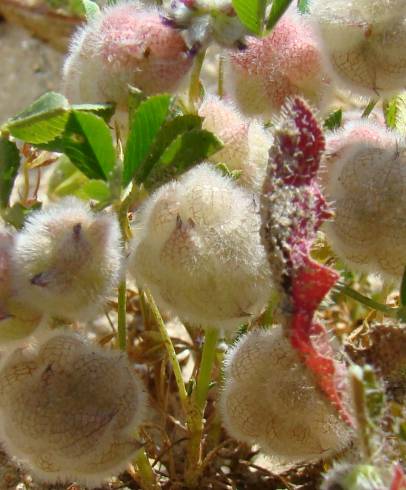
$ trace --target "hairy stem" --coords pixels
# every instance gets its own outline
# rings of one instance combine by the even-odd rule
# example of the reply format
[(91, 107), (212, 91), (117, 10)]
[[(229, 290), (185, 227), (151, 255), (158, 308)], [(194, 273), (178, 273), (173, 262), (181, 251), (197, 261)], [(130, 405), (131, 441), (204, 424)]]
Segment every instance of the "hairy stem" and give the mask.
[(189, 104), (192, 112), (196, 111), (196, 107), (200, 99), (201, 95), (201, 87), (200, 76), (204, 60), (205, 59), (206, 49), (203, 49), (197, 53), (195, 58), (190, 80), (189, 91)]
[(381, 312), (391, 317), (396, 317), (397, 315), (398, 309), (377, 302), (366, 296), (362, 294), (350, 287), (339, 283), (336, 287), (337, 291), (345, 295), (354, 299), (367, 307)]
[(168, 334), (166, 327), (154, 300), (150, 292), (146, 289), (145, 293), (151, 312), (157, 325), (166, 349), (171, 366), (174, 374), (178, 389), (179, 396), (182, 407), (186, 413), (188, 409), (188, 398), (179, 362), (172, 342)]
[(126, 281), (125, 276), (120, 283), (118, 289), (118, 342), (120, 350), (126, 351), (127, 338), (126, 317)]
[(185, 476), (186, 484), (191, 488), (197, 488), (202, 467), (202, 448), (204, 428), (204, 412), (210, 386), (212, 369), (216, 356), (216, 348), (219, 334), (217, 329), (210, 328), (206, 330), (205, 342), (204, 343), (195, 392), (194, 391), (188, 419), (188, 427), (190, 434), (188, 449), (187, 466)]
[(143, 490), (156, 490), (160, 488), (159, 484), (157, 483), (153, 469), (144, 449), (140, 449), (137, 454), (135, 459), (135, 463), (138, 469), (139, 474), (141, 482), (140, 482)]

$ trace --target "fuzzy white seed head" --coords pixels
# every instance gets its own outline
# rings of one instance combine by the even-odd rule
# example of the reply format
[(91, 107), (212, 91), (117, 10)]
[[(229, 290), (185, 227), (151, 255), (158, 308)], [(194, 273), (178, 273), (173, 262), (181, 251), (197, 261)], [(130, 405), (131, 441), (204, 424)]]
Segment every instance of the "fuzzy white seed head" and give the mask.
[(269, 35), (260, 39), (247, 37), (247, 47), (241, 51), (234, 51), (230, 53), (226, 76), (227, 88), (237, 101), (243, 112), (249, 115), (263, 115), (268, 116), (272, 111), (279, 110), (287, 97), (301, 94), (318, 106), (323, 105), (330, 92), (319, 41), (313, 28), (307, 18), (298, 13), (296, 7), (291, 7), (284, 15)]
[(257, 444), (268, 455), (275, 467), (327, 458), (346, 447), (350, 439), (350, 431), (327, 400), (316, 387), (310, 373), (303, 364), (285, 336), (281, 327), (277, 326), (267, 330), (254, 331), (243, 337), (227, 355), (225, 363), (225, 383), (220, 402), (225, 427), (229, 434), (238, 440), (251, 444)]
[(69, 197), (31, 214), (21, 232), (17, 234), (13, 252), (14, 282), (27, 304), (32, 305), (51, 315), (72, 320), (85, 319), (97, 313), (108, 296), (113, 293), (121, 275), (122, 259), (121, 236), (117, 219), (113, 215), (103, 214), (93, 214), (86, 204), (75, 198)]
[(64, 91), (72, 102), (115, 102), (121, 107), (126, 107), (128, 96), (128, 85), (134, 86), (149, 94), (175, 90), (191, 66), (192, 60), (187, 53), (187, 47), (180, 33), (173, 28), (164, 24), (158, 8), (142, 8), (136, 3), (124, 2), (106, 8), (75, 35), (72, 41), (69, 54), (63, 70)]
[(230, 170), (241, 171), (240, 182), (259, 190), (265, 176), (269, 149), (272, 144), (272, 136), (265, 131), (260, 123), (254, 120), (249, 120), (240, 114), (232, 102), (226, 102), (215, 96), (210, 95), (205, 97), (199, 109), (199, 116), (204, 117), (203, 128), (212, 132), (221, 139), (224, 145), (223, 149), (213, 155), (210, 160), (215, 163), (225, 163)]
[(405, 88), (406, 64), (406, 3), (402, 0), (312, 0), (310, 4), (311, 18), (317, 22), (326, 51), (334, 72), (342, 83), (358, 93), (373, 96), (377, 94), (385, 94)]
[(334, 149), (327, 162), (326, 173), (324, 177), (327, 197), (334, 202), (335, 218), (325, 225), (325, 231), (333, 249), (349, 266), (361, 271), (381, 273), (385, 278), (398, 280), (401, 276), (406, 262), (406, 228), (404, 222), (404, 216), (406, 212), (406, 153), (403, 145), (394, 134), (375, 125), (362, 125), (358, 124), (345, 128), (332, 137), (327, 146)]
[(17, 290), (12, 287), (12, 269), (11, 258), (14, 245), (14, 236), (5, 229), (0, 228), (0, 344), (16, 341), (22, 338), (29, 336), (39, 325), (42, 316), (38, 310), (29, 307), (20, 297)]
[(7, 358), (0, 371), (0, 433), (8, 453), (18, 459), (35, 476), (47, 482), (74, 481), (93, 487), (100, 484), (105, 478), (113, 476), (124, 469), (140, 446), (134, 438), (135, 431), (145, 419), (146, 407), (146, 396), (141, 381), (134, 373), (124, 355), (116, 351), (109, 351), (93, 345), (73, 333), (58, 330), (46, 334), (36, 345), (17, 350)]
[(130, 269), (139, 286), (149, 288), (159, 304), (171, 308), (181, 319), (198, 326), (232, 329), (260, 314), (267, 304), (270, 292), (270, 272), (264, 249), (260, 241), (259, 231), (260, 223), (253, 194), (240, 187), (208, 164), (202, 164), (187, 172), (178, 180), (165, 185), (152, 195), (138, 215), (130, 259)]

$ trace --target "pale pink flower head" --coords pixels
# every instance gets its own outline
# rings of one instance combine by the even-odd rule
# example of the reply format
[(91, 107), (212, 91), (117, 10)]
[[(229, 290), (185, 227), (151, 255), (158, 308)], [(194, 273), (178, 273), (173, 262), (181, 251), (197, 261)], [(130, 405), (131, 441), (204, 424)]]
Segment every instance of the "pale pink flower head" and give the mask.
[(229, 170), (241, 172), (238, 182), (258, 190), (264, 178), (268, 159), (268, 151), (272, 143), (272, 135), (265, 130), (260, 122), (243, 116), (231, 101), (222, 100), (215, 96), (207, 95), (199, 108), (199, 116), (204, 117), (203, 128), (212, 132), (223, 142), (224, 147), (209, 158), (211, 162), (225, 164)]
[(175, 90), (192, 65), (192, 59), (188, 54), (188, 49), (180, 33), (172, 27), (165, 24), (158, 8), (144, 8), (132, 3), (120, 3), (114, 6), (106, 8), (75, 35), (71, 44), (70, 54), (65, 63), (64, 70), (64, 85), (67, 96), (74, 102), (115, 102), (121, 105), (127, 104), (128, 84), (136, 87), (148, 94)]
[(320, 104), (328, 91), (328, 82), (318, 39), (308, 19), (297, 12), (296, 8), (292, 7), (284, 15), (270, 34), (261, 39), (251, 37), (247, 38), (247, 47), (240, 51), (232, 51), (229, 56), (228, 81), (228, 88), (237, 100), (244, 112), (251, 114), (261, 114), (279, 109), (287, 96), (303, 95), (315, 103)]

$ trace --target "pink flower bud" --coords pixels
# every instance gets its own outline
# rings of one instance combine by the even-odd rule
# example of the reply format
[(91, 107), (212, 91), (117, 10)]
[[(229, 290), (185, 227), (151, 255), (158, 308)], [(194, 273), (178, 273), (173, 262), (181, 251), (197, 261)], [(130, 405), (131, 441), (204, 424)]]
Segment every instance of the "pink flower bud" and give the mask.
[(247, 38), (247, 47), (239, 52), (235, 51), (230, 53), (229, 72), (227, 78), (228, 88), (238, 102), (244, 112), (251, 115), (258, 114), (268, 115), (272, 110), (279, 110), (287, 96), (302, 94), (316, 104), (320, 104), (326, 93), (328, 85), (318, 39), (307, 18), (299, 14), (294, 6), (287, 11), (270, 34), (262, 39), (252, 38)]
[(127, 102), (128, 84), (137, 87), (147, 94), (175, 90), (191, 66), (192, 60), (188, 55), (186, 45), (181, 35), (172, 27), (165, 25), (157, 8), (140, 8), (137, 4), (127, 3), (120, 3), (114, 6), (105, 8), (100, 15), (93, 19), (73, 37), (70, 54), (65, 63), (64, 70), (64, 81), (65, 91), (70, 100), (76, 102), (115, 102), (124, 107)]

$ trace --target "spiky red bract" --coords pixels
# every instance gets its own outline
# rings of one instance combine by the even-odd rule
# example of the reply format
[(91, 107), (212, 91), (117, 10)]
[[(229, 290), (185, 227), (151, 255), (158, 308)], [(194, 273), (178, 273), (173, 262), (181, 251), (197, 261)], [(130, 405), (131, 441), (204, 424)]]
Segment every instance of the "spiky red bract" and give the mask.
[(262, 237), (275, 278), (280, 277), (279, 289), (289, 312), (284, 323), (286, 335), (291, 339), (292, 346), (299, 352), (304, 363), (313, 373), (319, 386), (346, 422), (350, 423), (350, 417), (345, 407), (342, 395), (343, 369), (334, 359), (333, 352), (325, 328), (313, 322), (315, 311), (324, 297), (338, 279), (338, 273), (313, 261), (310, 257), (310, 247), (321, 224), (332, 215), (315, 179), (325, 147), (323, 131), (312, 110), (303, 99), (296, 97), (287, 101), (281, 113), (281, 119), (276, 127), (274, 144), (270, 151), (267, 175), (264, 182), (262, 200)]
[(405, 490), (406, 488), (406, 477), (402, 467), (400, 463), (398, 463), (397, 465), (396, 463), (394, 470), (393, 479), (391, 483), (390, 490)]

